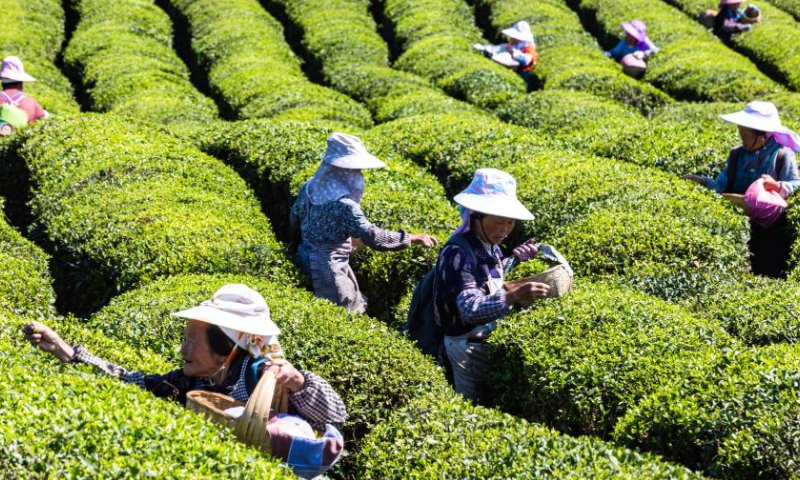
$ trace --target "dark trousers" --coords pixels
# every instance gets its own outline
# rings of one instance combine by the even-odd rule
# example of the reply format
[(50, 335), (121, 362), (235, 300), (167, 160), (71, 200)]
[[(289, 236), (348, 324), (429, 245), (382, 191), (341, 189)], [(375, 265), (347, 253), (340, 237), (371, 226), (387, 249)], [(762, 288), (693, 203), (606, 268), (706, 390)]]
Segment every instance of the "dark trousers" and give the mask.
[(751, 259), (751, 267), (754, 274), (778, 278), (785, 277), (788, 272), (788, 261), (791, 249), (793, 233), (789, 225), (786, 214), (785, 212), (772, 226), (766, 228), (750, 223), (751, 234), (749, 244)]

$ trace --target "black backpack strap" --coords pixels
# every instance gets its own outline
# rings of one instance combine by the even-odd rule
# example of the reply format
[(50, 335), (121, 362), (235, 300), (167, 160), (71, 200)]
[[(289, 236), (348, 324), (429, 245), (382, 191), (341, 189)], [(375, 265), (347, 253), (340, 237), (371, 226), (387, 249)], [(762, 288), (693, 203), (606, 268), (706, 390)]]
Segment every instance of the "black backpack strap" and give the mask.
[(729, 155), (727, 169), (727, 183), (725, 193), (732, 193), (738, 166), (737, 165), (737, 159), (740, 153), (740, 150), (732, 150)]

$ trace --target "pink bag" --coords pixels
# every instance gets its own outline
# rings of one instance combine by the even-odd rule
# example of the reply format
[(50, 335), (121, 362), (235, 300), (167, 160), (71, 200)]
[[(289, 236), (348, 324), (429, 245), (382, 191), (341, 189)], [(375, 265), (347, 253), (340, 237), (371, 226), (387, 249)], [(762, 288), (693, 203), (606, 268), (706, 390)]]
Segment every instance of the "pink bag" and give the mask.
[(639, 78), (643, 76), (647, 67), (647, 65), (645, 61), (636, 57), (634, 54), (628, 54), (621, 59), (621, 63), (624, 73), (634, 78)]
[(763, 187), (764, 179), (759, 179), (750, 186), (745, 193), (744, 200), (748, 210), (751, 221), (764, 228), (767, 228), (777, 221), (788, 205), (779, 192), (775, 191), (768, 191)]

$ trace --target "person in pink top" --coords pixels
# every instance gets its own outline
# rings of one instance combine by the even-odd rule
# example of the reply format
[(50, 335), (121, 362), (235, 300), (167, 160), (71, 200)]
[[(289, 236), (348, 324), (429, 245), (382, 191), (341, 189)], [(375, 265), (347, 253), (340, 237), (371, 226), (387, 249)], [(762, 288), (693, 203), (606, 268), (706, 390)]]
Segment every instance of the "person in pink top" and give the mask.
[[(18, 107), (26, 112), (28, 116), (28, 124), (31, 124), (40, 119), (48, 117), (48, 114), (35, 99), (23, 93), (23, 86), (25, 82), (32, 82), (37, 80), (25, 72), (23, 66), (22, 62), (17, 56), (7, 56), (2, 61), (0, 68), (0, 78), (2, 81), (2, 92), (0, 92), (0, 103), (14, 104)], [(4, 133), (0, 130), (0, 135), (10, 133), (10, 128)]]

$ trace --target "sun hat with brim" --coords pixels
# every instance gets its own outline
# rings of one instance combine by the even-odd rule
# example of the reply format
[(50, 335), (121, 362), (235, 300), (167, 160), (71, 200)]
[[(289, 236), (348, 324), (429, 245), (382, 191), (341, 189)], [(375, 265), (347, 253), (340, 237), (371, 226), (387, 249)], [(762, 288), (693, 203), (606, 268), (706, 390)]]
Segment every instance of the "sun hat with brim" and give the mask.
[(519, 41), (526, 42), (533, 42), (534, 38), (529, 25), (527, 21), (519, 21), (511, 27), (505, 29), (501, 32), (506, 36)]
[(329, 137), (327, 143), (327, 149), (323, 156), (322, 161), (337, 167), (347, 169), (374, 169), (386, 167), (384, 162), (369, 153), (361, 140), (357, 137), (347, 134), (338, 132), (334, 132)]
[(635, 20), (631, 22), (624, 22), (621, 24), (622, 28), (625, 32), (633, 37), (637, 40), (641, 42), (645, 41), (646, 33), (640, 28), (643, 22)]
[(0, 79), (2, 79), (2, 83), (31, 82), (37, 81), (36, 79), (25, 72), (23, 66), (22, 62), (17, 56), (8, 56), (3, 59), (0, 65)]
[(533, 220), (535, 216), (516, 198), (516, 182), (512, 176), (500, 170), (491, 168), (477, 170), (470, 185), (463, 191), (454, 197), (454, 201), (461, 206), (471, 211), (518, 220)]
[(272, 322), (267, 304), (261, 295), (243, 284), (229, 284), (220, 288), (211, 299), (203, 302), (198, 306), (171, 314), (171, 316), (200, 321), (218, 326), (232, 341), (255, 357), (266, 356), (277, 343), (277, 337), (280, 333), (280, 329)]
[(752, 101), (747, 104), (744, 110), (734, 113), (721, 115), (722, 119), (731, 123), (759, 131), (766, 132), (774, 132), (781, 131), (783, 127), (776, 107), (773, 103), (764, 101)]

